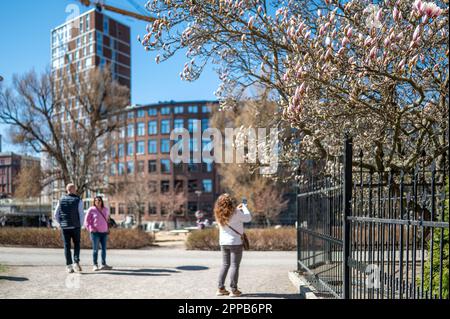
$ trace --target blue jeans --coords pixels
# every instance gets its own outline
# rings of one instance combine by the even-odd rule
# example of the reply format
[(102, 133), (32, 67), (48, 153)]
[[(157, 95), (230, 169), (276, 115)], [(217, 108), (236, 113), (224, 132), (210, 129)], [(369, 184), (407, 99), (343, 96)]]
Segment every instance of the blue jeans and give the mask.
[[(66, 265), (70, 265), (74, 263), (72, 262), (79, 263), (80, 261), (80, 245), (81, 229), (79, 228), (76, 228), (72, 229), (62, 229), (62, 232), (61, 232), (64, 245), (64, 250), (66, 261)], [(74, 259), (72, 260), (71, 248), (71, 244), (73, 241), (74, 249)]]
[(108, 234), (106, 233), (91, 233), (90, 236), (92, 241), (93, 247), (93, 264), (97, 266), (99, 244), (101, 244), (102, 251), (101, 255), (102, 261), (102, 265), (106, 265), (106, 256), (107, 242)]

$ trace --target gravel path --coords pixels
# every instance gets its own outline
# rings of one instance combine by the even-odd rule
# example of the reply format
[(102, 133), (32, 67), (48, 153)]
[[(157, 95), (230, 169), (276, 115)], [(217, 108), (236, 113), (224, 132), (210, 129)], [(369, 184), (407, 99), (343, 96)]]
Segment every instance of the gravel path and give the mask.
[[(12, 248), (0, 247), (0, 264), (7, 265), (7, 271), (0, 274), (0, 298), (41, 298), (108, 299), (112, 298), (149, 299), (202, 299), (229, 298), (215, 296), (217, 276), (221, 265), (221, 252), (195, 251), (187, 251), (178, 246), (168, 247), (163, 246), (140, 250), (108, 250), (108, 263), (115, 267), (113, 271), (91, 272), (91, 250), (82, 250), (81, 256), (82, 274), (69, 274), (65, 273), (63, 249)], [(296, 252), (245, 252), (240, 271), (240, 287), (243, 292), (243, 298), (283, 298), (296, 299), (300, 297), (288, 277), (288, 272), (296, 269)]]

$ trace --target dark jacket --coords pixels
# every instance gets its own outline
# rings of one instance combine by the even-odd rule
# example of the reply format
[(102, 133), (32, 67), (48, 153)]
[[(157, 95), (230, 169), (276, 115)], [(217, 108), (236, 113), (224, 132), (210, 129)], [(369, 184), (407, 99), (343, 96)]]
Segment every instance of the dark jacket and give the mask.
[(74, 194), (67, 194), (62, 197), (60, 201), (58, 209), (59, 213), (59, 223), (62, 228), (80, 228), (82, 221), (79, 210), (79, 206), (81, 199), (80, 197)]

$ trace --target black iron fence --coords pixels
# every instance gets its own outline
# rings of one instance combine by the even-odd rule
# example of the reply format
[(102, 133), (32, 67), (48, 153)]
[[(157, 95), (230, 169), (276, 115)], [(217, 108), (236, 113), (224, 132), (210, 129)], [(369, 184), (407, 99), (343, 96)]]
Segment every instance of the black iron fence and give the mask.
[(448, 234), (449, 230), (448, 197), (445, 187), (446, 171), (437, 169), (434, 164), (429, 167), (417, 167), (413, 172), (375, 172), (352, 166), (353, 153), (351, 140), (346, 139), (343, 160), (336, 163), (335, 167), (329, 175), (321, 177), (312, 176), (300, 182), (298, 200), (298, 268), (322, 295), (338, 298), (372, 298), (376, 299), (427, 298), (448, 298), (449, 287), (448, 276), (449, 259)]

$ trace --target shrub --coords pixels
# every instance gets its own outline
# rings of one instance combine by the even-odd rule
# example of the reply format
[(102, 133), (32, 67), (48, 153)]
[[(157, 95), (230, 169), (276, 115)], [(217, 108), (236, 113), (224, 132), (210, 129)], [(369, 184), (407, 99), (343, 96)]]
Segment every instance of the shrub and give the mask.
[[(250, 250), (257, 251), (275, 250), (284, 251), (291, 251), (296, 250), (297, 244), (297, 240), (296, 229), (291, 227), (285, 228), (276, 229), (272, 228), (264, 229), (249, 229), (245, 231), (249, 239), (250, 245)], [(219, 230), (215, 228), (213, 229), (208, 229), (195, 231), (190, 233), (186, 241), (186, 248), (189, 250), (220, 250), (219, 241)]]
[[(0, 228), (0, 245), (5, 246), (16, 246), (42, 248), (63, 248), (63, 243), (60, 230), (44, 228)], [(123, 229), (112, 229), (108, 241), (108, 248), (115, 249), (135, 249), (145, 247), (151, 245), (154, 241), (154, 235), (139, 230)], [(89, 234), (86, 230), (82, 230), (81, 237), (81, 249), (90, 249), (92, 246)]]
[[(429, 291), (434, 298), (434, 294), (439, 297), (440, 277), (440, 264), (442, 258), (442, 298), (447, 299), (449, 296), (449, 228), (440, 228), (435, 230), (432, 238), (428, 244), (428, 249), (431, 250), (431, 240), (433, 241), (433, 259), (426, 261), (424, 271), (424, 287), (425, 291)], [(445, 204), (444, 221), (449, 221), (449, 202), (448, 197)], [(443, 251), (441, 256), (440, 252), (441, 232), (444, 231), (443, 236)], [(432, 277), (432, 288), (430, 292), (430, 270), (431, 266), (433, 270)], [(446, 195), (449, 195), (449, 186), (447, 181)]]

